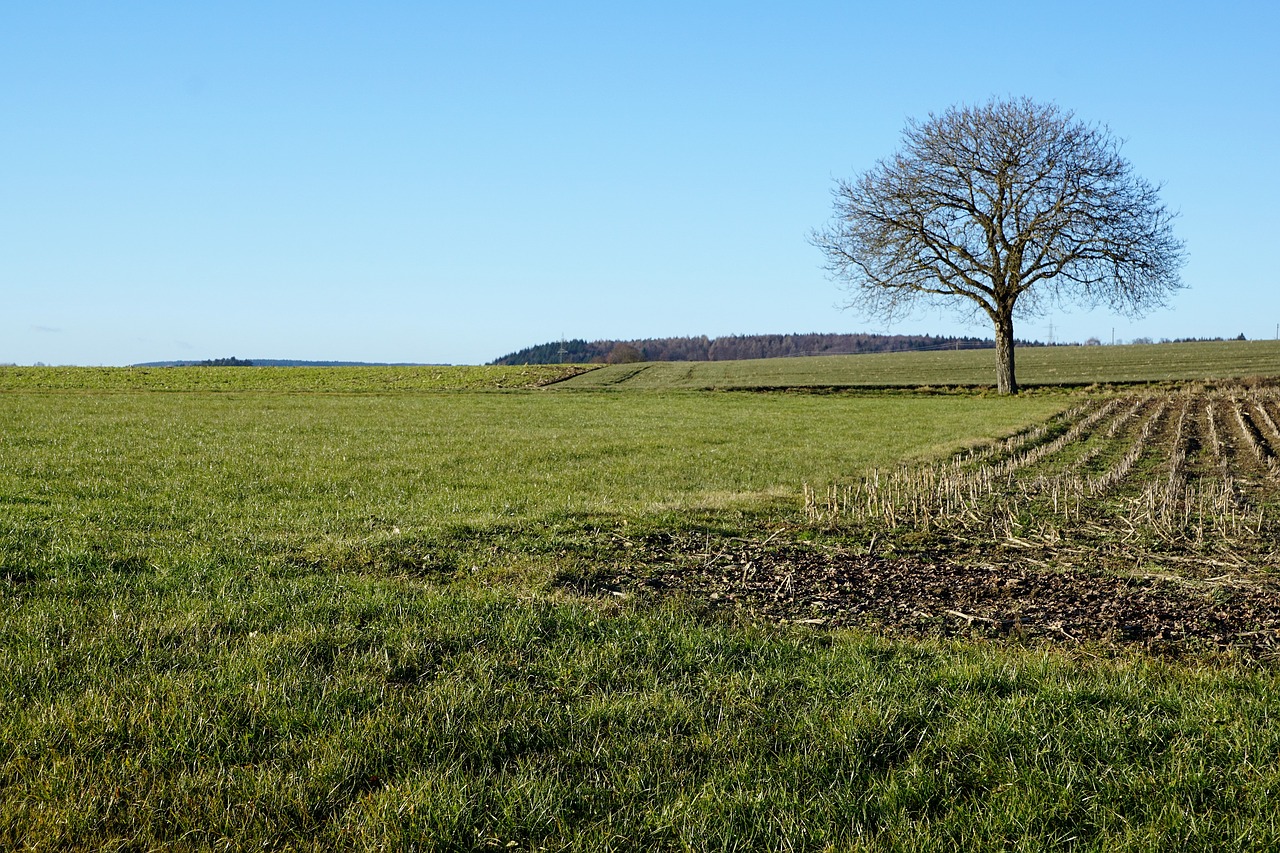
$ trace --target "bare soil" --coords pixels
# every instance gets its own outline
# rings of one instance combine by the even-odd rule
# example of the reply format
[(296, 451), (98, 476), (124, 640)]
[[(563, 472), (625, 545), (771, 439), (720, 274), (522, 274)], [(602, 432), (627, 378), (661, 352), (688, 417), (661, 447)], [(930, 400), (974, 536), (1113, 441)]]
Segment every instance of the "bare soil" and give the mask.
[(980, 637), (1098, 649), (1110, 646), (1136, 648), (1170, 658), (1230, 651), (1254, 659), (1280, 661), (1280, 577), (1217, 561), (1188, 558), (1174, 572), (1158, 564), (1132, 565), (1127, 572), (1108, 567), (1051, 563), (1039, 557), (1006, 552), (938, 558), (865, 554), (837, 548), (803, 544), (776, 546), (741, 541), (712, 553), (671, 543), (654, 548), (648, 556), (659, 559), (605, 570), (571, 584), (581, 592), (600, 594), (675, 595), (767, 620), (825, 627), (856, 627), (913, 637)]
[(812, 536), (714, 539), (662, 534), (618, 542), (626, 557), (577, 579), (583, 591), (675, 595), (772, 620), (820, 626), (855, 626), (914, 636), (974, 636), (1086, 648), (1138, 648), (1169, 656), (1229, 653), (1280, 663), (1280, 396), (1273, 387), (1234, 385), (1218, 389), (1187, 387), (1090, 401), (1019, 435), (929, 466), (873, 474), (840, 491), (806, 492), (805, 509)]

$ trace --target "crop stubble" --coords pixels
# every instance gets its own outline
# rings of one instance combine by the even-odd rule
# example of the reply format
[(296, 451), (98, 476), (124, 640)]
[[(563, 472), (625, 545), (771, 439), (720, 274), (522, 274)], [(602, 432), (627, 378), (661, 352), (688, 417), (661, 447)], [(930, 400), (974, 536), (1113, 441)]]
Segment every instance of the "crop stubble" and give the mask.
[(851, 483), (803, 491), (808, 525), (824, 534), (813, 542), (743, 538), (709, 548), (674, 536), (632, 545), (650, 551), (649, 568), (599, 574), (597, 586), (683, 594), (776, 620), (828, 626), (856, 625), (912, 634), (997, 636), (1096, 647), (1137, 646), (1168, 655), (1229, 650), (1260, 659), (1280, 655), (1280, 579), (1276, 574), (1276, 512), (1280, 487), (1280, 388), (1239, 385), (1195, 387), (1094, 398), (1010, 438), (964, 451), (940, 462), (873, 472)]

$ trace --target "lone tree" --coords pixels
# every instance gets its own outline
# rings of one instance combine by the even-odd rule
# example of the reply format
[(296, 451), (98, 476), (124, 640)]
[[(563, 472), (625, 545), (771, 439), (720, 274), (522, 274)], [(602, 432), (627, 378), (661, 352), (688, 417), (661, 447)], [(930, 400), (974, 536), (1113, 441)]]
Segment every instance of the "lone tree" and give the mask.
[(1158, 200), (1159, 189), (1134, 174), (1107, 128), (1083, 124), (1070, 113), (1023, 98), (949, 110), (924, 122), (908, 121), (901, 151), (850, 181), (839, 181), (833, 191), (835, 214), (827, 229), (813, 232), (810, 241), (825, 253), (828, 273), (848, 286), (849, 306), (888, 321), (924, 302), (985, 312), (995, 326), (998, 392), (1016, 393), (1013, 320), (1055, 305), (1070, 304), (1092, 307), (1102, 304), (1135, 316), (1163, 303), (1166, 295), (1182, 286), (1178, 272), (1185, 259), (1183, 243), (1172, 235), (1173, 214)]

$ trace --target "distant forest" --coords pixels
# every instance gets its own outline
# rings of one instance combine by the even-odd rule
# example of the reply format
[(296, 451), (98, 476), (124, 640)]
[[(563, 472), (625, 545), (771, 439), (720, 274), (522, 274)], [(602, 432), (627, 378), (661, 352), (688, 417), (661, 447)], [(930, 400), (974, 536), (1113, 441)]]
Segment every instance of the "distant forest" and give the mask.
[[(995, 348), (994, 340), (970, 337), (950, 337), (926, 335), (813, 334), (740, 335), (712, 338), (706, 336), (647, 339), (625, 341), (603, 340), (589, 342), (579, 339), (547, 343), (529, 347), (494, 360), (491, 365), (513, 365), (573, 363), (622, 363), (642, 361), (711, 361), (862, 353)], [(1019, 341), (1018, 346), (1044, 346), (1041, 342)]]
[(234, 357), (199, 360), (181, 360), (138, 363), (130, 366), (142, 368), (163, 367), (198, 367), (221, 366), (254, 367), (398, 367), (438, 366), (434, 364), (414, 363), (398, 363), (279, 359), (242, 359)]

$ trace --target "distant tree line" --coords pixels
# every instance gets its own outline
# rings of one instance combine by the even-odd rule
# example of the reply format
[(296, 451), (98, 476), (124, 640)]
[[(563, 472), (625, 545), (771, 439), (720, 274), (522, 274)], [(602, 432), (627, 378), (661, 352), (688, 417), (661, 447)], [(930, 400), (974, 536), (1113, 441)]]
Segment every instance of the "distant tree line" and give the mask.
[[(1224, 338), (1220, 336), (1212, 337), (1199, 337), (1161, 338), (1157, 340), (1144, 336), (1136, 337), (1128, 341), (1129, 345), (1172, 344), (1212, 342), (1235, 341), (1247, 341), (1246, 336), (1242, 333), (1232, 338)], [(1091, 337), (1085, 340), (1084, 345), (1089, 346), (1101, 345), (1103, 341), (1097, 337)], [(1124, 344), (1124, 341), (1116, 340), (1114, 344)]]
[[(823, 355), (958, 349), (991, 349), (996, 345), (992, 339), (924, 335), (828, 334), (801, 334), (740, 335), (712, 338), (706, 336), (642, 339), (625, 341), (611, 340), (588, 341), (577, 339), (540, 344), (506, 355), (490, 363), (497, 365), (518, 365), (572, 363), (621, 363), (641, 361), (711, 361)], [(1041, 342), (1018, 341), (1018, 346), (1044, 346)]]
[(259, 359), (249, 360), (232, 357), (199, 361), (193, 360), (158, 361), (132, 364), (131, 367), (156, 368), (206, 366), (312, 367), (401, 367), (442, 366), (438, 363), (403, 362), (398, 363), (319, 360), (269, 359)]
[(1227, 340), (1234, 341), (1244, 341), (1248, 339), (1242, 332), (1236, 336), (1232, 338), (1212, 337), (1191, 337), (1168, 339), (1161, 339), (1161, 343), (1214, 342), (1219, 342)]
[(228, 358), (207, 359), (196, 363), (196, 366), (209, 367), (250, 367), (254, 366), (254, 362), (250, 360), (243, 360), (233, 356)]

